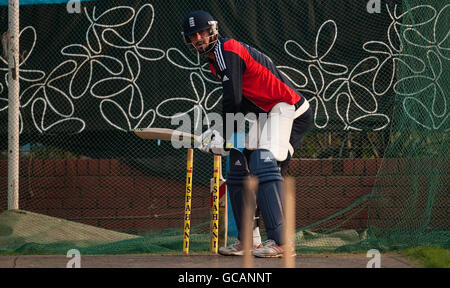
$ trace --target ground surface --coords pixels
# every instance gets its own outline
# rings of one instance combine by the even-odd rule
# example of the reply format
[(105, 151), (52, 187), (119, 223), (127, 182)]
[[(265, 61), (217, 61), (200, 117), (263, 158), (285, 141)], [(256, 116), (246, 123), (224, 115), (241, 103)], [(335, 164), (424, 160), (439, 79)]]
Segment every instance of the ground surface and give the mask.
[[(153, 254), (149, 255), (89, 255), (81, 256), (81, 268), (238, 268), (242, 267), (242, 257), (198, 254), (186, 255), (172, 255)], [(370, 259), (364, 254), (342, 254), (316, 255), (307, 254), (303, 255), (297, 255), (295, 267), (298, 268), (366, 268), (367, 264)], [(70, 259), (61, 254), (54, 256), (0, 256), (0, 268), (65, 268)], [(398, 254), (390, 253), (386, 254), (381, 254), (381, 268), (415, 268), (420, 267)], [(279, 258), (254, 258), (252, 267), (259, 268), (278, 268), (283, 267), (283, 261)]]

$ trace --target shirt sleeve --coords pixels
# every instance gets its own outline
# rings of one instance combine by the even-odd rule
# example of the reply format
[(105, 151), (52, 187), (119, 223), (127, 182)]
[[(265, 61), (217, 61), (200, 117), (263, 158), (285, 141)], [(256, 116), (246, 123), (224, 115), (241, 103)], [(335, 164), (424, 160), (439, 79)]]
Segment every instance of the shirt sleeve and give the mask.
[[(243, 94), (242, 93), (242, 78), (246, 68), (244, 60), (237, 54), (233, 52), (229, 51), (223, 51), (223, 56), (222, 60), (225, 67), (224, 74), (222, 78), (223, 94), (222, 108), (223, 120), (223, 132), (227, 138), (232, 135), (227, 135), (232, 132), (229, 130), (227, 134), (226, 115), (228, 113), (234, 113), (243, 112), (242, 109)], [(232, 130), (236, 130), (236, 126), (235, 128)]]

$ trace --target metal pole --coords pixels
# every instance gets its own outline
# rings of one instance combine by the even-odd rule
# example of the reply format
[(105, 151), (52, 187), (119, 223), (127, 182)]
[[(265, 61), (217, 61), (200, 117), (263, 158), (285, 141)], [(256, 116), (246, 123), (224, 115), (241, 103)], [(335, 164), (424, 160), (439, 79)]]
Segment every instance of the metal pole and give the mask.
[(8, 69), (8, 95), (9, 99), (8, 104), (8, 210), (19, 209), (19, 176), (19, 104), (20, 106), (19, 97), (19, 25), (19, 0), (9, 0), (8, 18)]

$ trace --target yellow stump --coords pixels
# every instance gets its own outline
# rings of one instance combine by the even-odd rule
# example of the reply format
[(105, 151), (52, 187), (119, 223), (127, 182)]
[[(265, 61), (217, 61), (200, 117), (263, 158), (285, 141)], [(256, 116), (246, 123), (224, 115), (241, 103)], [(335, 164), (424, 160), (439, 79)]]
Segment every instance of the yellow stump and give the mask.
[(187, 157), (187, 161), (186, 184), (185, 207), (184, 228), (183, 251), (184, 255), (189, 253), (189, 244), (190, 228), (191, 210), (192, 188), (193, 161), (193, 148), (188, 149)]
[(219, 200), (220, 178), (220, 173), (221, 155), (214, 155), (214, 176), (213, 174), (214, 182), (214, 188), (212, 192), (213, 203), (212, 207), (211, 220), (211, 242), (210, 249), (212, 253), (216, 254), (218, 253), (219, 231)]

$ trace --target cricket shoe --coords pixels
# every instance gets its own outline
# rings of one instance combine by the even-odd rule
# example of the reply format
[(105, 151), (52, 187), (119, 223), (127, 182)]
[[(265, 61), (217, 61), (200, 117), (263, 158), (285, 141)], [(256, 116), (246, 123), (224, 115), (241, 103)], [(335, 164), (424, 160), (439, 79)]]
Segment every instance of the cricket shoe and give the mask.
[[(242, 256), (244, 255), (244, 251), (242, 246), (239, 240), (236, 240), (235, 243), (231, 244), (226, 247), (220, 247), (218, 251), (220, 253), (219, 254), (227, 256)], [(252, 247), (256, 250), (262, 248), (262, 243), (260, 243)]]
[[(278, 246), (274, 240), (269, 239), (265, 242), (263, 247), (259, 249), (255, 249), (252, 254), (256, 257), (267, 258), (271, 258), (282, 257), (284, 253), (284, 251), (282, 247)], [(296, 256), (296, 255), (295, 251), (292, 251), (292, 256)]]

